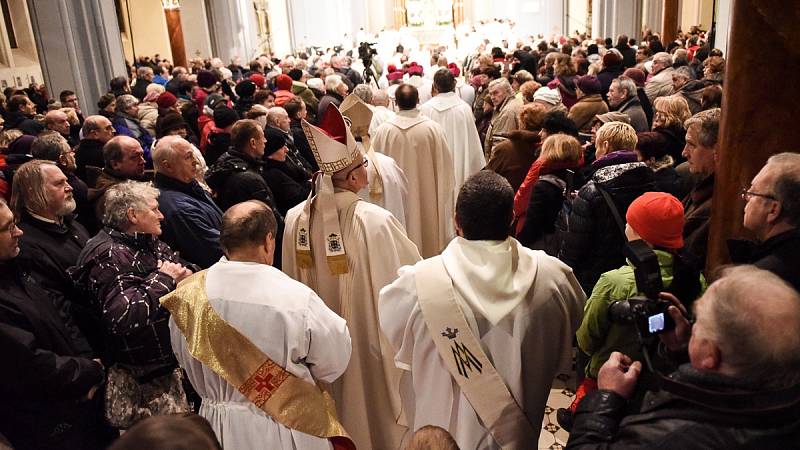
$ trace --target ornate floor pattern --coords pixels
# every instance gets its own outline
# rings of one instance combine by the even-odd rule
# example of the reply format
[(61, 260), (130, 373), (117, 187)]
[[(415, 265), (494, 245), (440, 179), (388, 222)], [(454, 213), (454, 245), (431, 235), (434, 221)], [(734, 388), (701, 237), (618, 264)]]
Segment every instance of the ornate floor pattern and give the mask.
[(574, 376), (561, 374), (557, 377), (553, 384), (548, 398), (542, 425), (542, 430), (539, 438), (538, 449), (561, 450), (566, 447), (569, 434), (558, 425), (556, 418), (556, 412), (558, 408), (568, 407), (571, 403), (574, 396), (576, 386)]

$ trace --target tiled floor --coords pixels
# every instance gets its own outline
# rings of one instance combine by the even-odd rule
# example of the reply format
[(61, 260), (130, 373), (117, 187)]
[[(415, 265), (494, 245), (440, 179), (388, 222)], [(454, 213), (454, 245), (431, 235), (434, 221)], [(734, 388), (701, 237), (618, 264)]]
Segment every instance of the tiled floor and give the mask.
[(549, 395), (542, 425), (542, 429), (539, 439), (538, 449), (543, 449), (560, 450), (565, 448), (568, 437), (568, 433), (558, 425), (556, 418), (556, 412), (558, 408), (568, 407), (571, 403), (576, 389), (574, 376), (566, 375), (559, 375), (554, 382)]

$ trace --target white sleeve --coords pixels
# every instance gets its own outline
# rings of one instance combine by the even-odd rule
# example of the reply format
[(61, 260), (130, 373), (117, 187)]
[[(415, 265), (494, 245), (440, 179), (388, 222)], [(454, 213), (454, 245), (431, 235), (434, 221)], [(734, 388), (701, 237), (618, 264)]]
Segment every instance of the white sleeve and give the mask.
[(399, 269), (399, 278), (381, 290), (379, 298), (379, 319), (381, 328), (395, 353), (395, 365), (399, 368), (405, 370), (411, 370), (415, 337), (412, 327), (414, 319), (419, 312), (414, 272), (411, 266), (405, 266)]
[(308, 350), (305, 361), (314, 379), (328, 383), (332, 382), (342, 375), (349, 363), (352, 349), (350, 334), (345, 320), (329, 309), (317, 295), (312, 293), (308, 306), (308, 313), (306, 323), (306, 332), (308, 343)]

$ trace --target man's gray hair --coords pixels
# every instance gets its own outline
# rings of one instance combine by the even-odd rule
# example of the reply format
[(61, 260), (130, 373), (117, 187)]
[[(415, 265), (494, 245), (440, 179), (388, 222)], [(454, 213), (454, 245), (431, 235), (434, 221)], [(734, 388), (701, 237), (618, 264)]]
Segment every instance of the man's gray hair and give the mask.
[(355, 86), (352, 93), (362, 100), (364, 103), (371, 104), (373, 96), (373, 90), (369, 85), (365, 84), (360, 84)]
[(128, 94), (124, 94), (116, 97), (116, 104), (115, 111), (118, 113), (123, 113), (129, 108), (138, 104), (139, 100), (132, 95)]
[(693, 70), (687, 66), (682, 66), (675, 69), (672, 76), (682, 77), (688, 80), (693, 80), (696, 78), (695, 74)]
[(374, 92), (372, 99), (372, 105), (377, 106), (388, 106), (389, 102), (389, 97), (386, 91), (382, 89), (379, 89)]
[(612, 80), (612, 84), (616, 84), (618, 89), (627, 91), (626, 99), (638, 96), (637, 95), (637, 88), (635, 83), (632, 79), (628, 77), (623, 75), (616, 78), (617, 79)]
[(153, 70), (151, 67), (147, 66), (143, 66), (138, 68), (136, 74), (138, 78), (142, 78), (148, 75), (152, 75), (153, 74)]
[(489, 83), (488, 88), (490, 90), (497, 88), (503, 89), (508, 95), (513, 95), (514, 93), (512, 86), (506, 78), (499, 78), (494, 80)]
[(790, 224), (796, 227), (800, 227), (800, 154), (796, 153), (784, 152), (772, 156), (768, 159), (767, 164), (774, 176), (774, 193), (777, 199), (781, 204), (781, 218)]
[(673, 63), (672, 57), (669, 53), (665, 52), (657, 52), (653, 57), (653, 63), (657, 63), (665, 67), (671, 67)]
[(69, 150), (69, 145), (66, 139), (58, 133), (54, 132), (40, 134), (36, 139), (31, 146), (31, 155), (36, 159), (53, 161), (57, 163), (65, 150)]
[(267, 125), (271, 126), (278, 127), (278, 120), (283, 117), (288, 115), (287, 111), (283, 107), (275, 106), (268, 109), (267, 115), (266, 117)]
[(332, 74), (325, 77), (325, 87), (326, 91), (331, 92), (335, 92), (339, 85), (343, 83), (342, 77), (340, 75)]
[(778, 389), (794, 385), (800, 381), (800, 294), (781, 278), (769, 271), (746, 265), (728, 268), (722, 272), (722, 277), (710, 286), (703, 297), (695, 303), (695, 315), (707, 325), (703, 330), (720, 350), (722, 360), (734, 370), (737, 378), (750, 385), (765, 389)]
[(692, 126), (698, 126), (697, 133), (698, 140), (701, 145), (708, 148), (714, 147), (717, 144), (721, 113), (721, 108), (713, 108), (711, 109), (699, 112), (688, 119), (684, 123), (684, 127), (687, 131)]
[(143, 211), (148, 208), (147, 201), (158, 198), (160, 191), (148, 182), (129, 181), (129, 180), (117, 184), (109, 188), (104, 195), (104, 212), (102, 220), (103, 224), (118, 231), (125, 232), (131, 225), (127, 215), (129, 209), (136, 211)]

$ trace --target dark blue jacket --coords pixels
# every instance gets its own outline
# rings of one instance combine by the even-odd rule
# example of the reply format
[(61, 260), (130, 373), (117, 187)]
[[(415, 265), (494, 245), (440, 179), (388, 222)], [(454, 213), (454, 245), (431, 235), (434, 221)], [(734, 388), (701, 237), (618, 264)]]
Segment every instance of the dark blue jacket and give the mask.
[(161, 192), (158, 201), (160, 210), (165, 218), (162, 224), (162, 234), (160, 238), (174, 250), (179, 251), (182, 258), (203, 268), (208, 268), (219, 260), (222, 255), (219, 239), (222, 220), (222, 212), (213, 201), (209, 195), (197, 182), (186, 184), (162, 174), (156, 173), (154, 183)]

